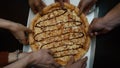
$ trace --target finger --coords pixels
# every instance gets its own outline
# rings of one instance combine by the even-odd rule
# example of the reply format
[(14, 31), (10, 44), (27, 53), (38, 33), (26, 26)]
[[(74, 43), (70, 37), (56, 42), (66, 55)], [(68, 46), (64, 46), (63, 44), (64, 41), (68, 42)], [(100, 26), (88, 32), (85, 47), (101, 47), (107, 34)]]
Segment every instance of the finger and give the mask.
[(80, 64), (78, 65), (83, 65), (85, 62), (86, 64), (86, 62), (88, 58), (86, 57), (82, 59), (79, 59), (76, 63), (76, 65)]
[(29, 0), (29, 4), (31, 9), (33, 12), (33, 13), (37, 13), (38, 12), (35, 6), (34, 5), (34, 0)]
[(36, 14), (38, 12), (37, 8), (34, 4), (33, 2), (30, 6), (30, 7), (34, 14)]
[(70, 0), (65, 0), (63, 1), (70, 4)]
[(79, 10), (78, 16), (80, 16), (83, 10), (82, 3), (83, 2), (79, 2), (78, 6)]
[(83, 13), (87, 14), (92, 7), (96, 2), (96, 0), (91, 1), (87, 2), (83, 0), (81, 0), (81, 1), (78, 6), (79, 8), (80, 9), (81, 9)]
[(60, 4), (63, 9), (64, 6), (64, 2), (63, 1), (65, 0), (60, 0)]
[(31, 32), (33, 31), (31, 30), (25, 26), (21, 24), (18, 24), (20, 27), (22, 31)]
[(60, 2), (60, 0), (53, 0), (56, 2)]
[(82, 64), (83, 63), (86, 63), (88, 59), (88, 57), (86, 57), (80, 60)]
[(95, 33), (91, 33), (90, 36), (93, 37), (99, 34), (97, 33), (99, 32), (93, 32)]
[(64, 0), (54, 0), (55, 2), (59, 2), (62, 8), (64, 7)]
[(95, 32), (94, 34), (95, 36), (98, 35), (98, 32)]
[(24, 32), (22, 32), (18, 35), (20, 36), (17, 38), (20, 43), (24, 44), (28, 44), (27, 41), (27, 39)]
[(80, 10), (81, 13), (84, 9), (86, 5), (84, 2), (84, 0), (81, 0), (78, 5), (78, 7)]
[(38, 11), (36, 7), (35, 6), (31, 6), (31, 10), (32, 10), (34, 14), (38, 13)]
[(91, 23), (89, 27), (88, 32), (89, 34), (94, 32), (95, 31), (94, 24), (95, 23), (97, 22), (97, 18), (94, 18)]
[(46, 5), (43, 1), (44, 0), (37, 0), (40, 1), (35, 4), (37, 5), (35, 5), (40, 15), (42, 16), (43, 12), (42, 11), (44, 7), (45, 9)]
[(98, 35), (108, 33), (106, 32), (110, 32), (108, 30), (102, 29), (96, 32), (94, 32), (94, 35)]
[(43, 1), (44, 0), (39, 0), (39, 2), (38, 9), (40, 13), (43, 9), (44, 7), (45, 9), (46, 5)]
[(17, 39), (20, 43), (24, 44), (28, 44), (26, 40), (27, 39)]
[[(34, 4), (35, 6), (39, 6), (39, 0), (34, 0)], [(41, 1), (42, 0), (40, 0), (40, 1)]]
[(28, 44), (27, 40), (26, 39), (22, 39), (21, 42), (23, 44)]
[(89, 36), (92, 37), (94, 36), (93, 33), (89, 33)]
[(47, 6), (46, 5), (42, 0), (34, 0), (34, 2), (32, 6), (31, 7), (34, 13), (36, 13), (40, 12), (41, 14), (42, 9)]
[(83, 13), (87, 14), (91, 8), (92, 8), (95, 3), (94, 1), (92, 2), (86, 6), (85, 7), (83, 11)]
[(74, 57), (72, 55), (71, 57), (67, 64), (68, 66), (74, 63), (75, 61)]
[(47, 53), (51, 55), (53, 55), (53, 52), (51, 50), (45, 49), (41, 49), (42, 51)]
[(29, 29), (30, 28), (25, 28), (25, 32), (29, 33), (33, 33), (33, 30)]
[(86, 68), (87, 64), (88, 63), (84, 63), (82, 66), (82, 68)]
[(54, 2), (58, 2), (58, 0), (54, 0)]
[(56, 68), (60, 68), (61, 66), (61, 65), (57, 63), (56, 63), (54, 60), (52, 65)]

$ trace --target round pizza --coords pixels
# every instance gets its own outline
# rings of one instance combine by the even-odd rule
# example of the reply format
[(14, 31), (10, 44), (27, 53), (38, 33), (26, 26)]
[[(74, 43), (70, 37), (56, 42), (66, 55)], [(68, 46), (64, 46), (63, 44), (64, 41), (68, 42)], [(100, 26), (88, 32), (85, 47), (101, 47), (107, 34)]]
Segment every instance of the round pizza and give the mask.
[(61, 7), (59, 3), (54, 3), (44, 8), (41, 12), (41, 13), (36, 14), (31, 23), (29, 27), (31, 29), (35, 32), (29, 35), (29, 42), (30, 46), (33, 51), (37, 51), (41, 49), (48, 49), (52, 51), (54, 53), (53, 56), (56, 62), (64, 66), (65, 65), (66, 65), (72, 55), (76, 61), (77, 60), (81, 58), (85, 55), (89, 48), (90, 44), (90, 38), (87, 34), (89, 24), (88, 23), (86, 16), (84, 14), (80, 14), (80, 17), (79, 14), (79, 9), (76, 7), (70, 4), (64, 3), (64, 7)]

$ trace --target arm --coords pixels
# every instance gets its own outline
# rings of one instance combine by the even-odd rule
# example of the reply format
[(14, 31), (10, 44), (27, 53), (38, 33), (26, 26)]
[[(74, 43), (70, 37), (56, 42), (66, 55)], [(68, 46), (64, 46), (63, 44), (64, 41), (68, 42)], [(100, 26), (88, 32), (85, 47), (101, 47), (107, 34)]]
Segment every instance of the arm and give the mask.
[[(20, 59), (26, 56), (27, 54), (28, 53), (23, 53), (11, 52), (13, 53), (5, 52), (0, 52), (0, 67), (4, 66), (11, 63), (17, 61), (15, 60)], [(18, 54), (18, 58), (17, 56)]]
[(13, 22), (8, 20), (2, 19), (0, 17), (0, 28), (8, 29), (11, 30), (13, 26)]
[[(56, 67), (60, 66), (56, 63), (55, 62), (52, 56), (50, 54), (52, 53), (48, 50), (45, 50), (41, 49), (40, 51), (34, 52), (31, 53), (26, 56), (27, 57), (22, 58), (19, 60), (9, 65), (4, 67), (5, 68), (25, 68), (25, 67), (30, 65), (34, 65), (38, 67), (45, 66), (43, 67), (47, 67), (50, 65), (52, 65)], [(51, 67), (53, 66), (50, 66)]]
[(3, 67), (4, 68), (25, 68), (26, 66), (27, 65), (31, 62), (29, 57), (26, 57), (22, 59), (11, 64), (7, 66)]
[(27, 33), (33, 32), (31, 30), (21, 24), (13, 22), (8, 20), (2, 19), (0, 19), (0, 28), (8, 29), (14, 36), (17, 40), (19, 40), (20, 43), (27, 44), (27, 39), (25, 35), (25, 31)]
[(90, 25), (89, 32), (90, 35), (92, 36), (106, 33), (110, 31), (115, 28), (115, 27), (120, 25), (120, 3), (119, 3), (111, 10), (103, 17), (99, 18), (95, 18)]
[(120, 3), (118, 3), (115, 7), (104, 16), (104, 20), (106, 23), (106, 25), (111, 26), (115, 26), (120, 25)]
[(8, 63), (10, 63), (14, 62), (23, 58), (29, 54), (31, 54), (26, 52), (14, 51), (16, 52), (9, 53), (8, 56)]

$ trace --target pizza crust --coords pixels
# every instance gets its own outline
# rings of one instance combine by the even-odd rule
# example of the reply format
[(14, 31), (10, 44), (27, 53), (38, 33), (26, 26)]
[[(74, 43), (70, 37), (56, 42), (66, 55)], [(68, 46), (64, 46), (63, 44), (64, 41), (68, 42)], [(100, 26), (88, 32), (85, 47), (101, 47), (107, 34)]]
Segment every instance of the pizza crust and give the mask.
[[(82, 49), (80, 49), (81, 53), (78, 53), (78, 54), (74, 56), (75, 60), (77, 60), (81, 58), (85, 55), (89, 48), (90, 44), (90, 38), (87, 34), (88, 33), (85, 33), (86, 35), (86, 40), (84, 44), (85, 45), (84, 50)], [(37, 51), (39, 49), (33, 38), (34, 33), (30, 33), (32, 34), (29, 34), (29, 39), (30, 47), (31, 47), (33, 51)], [(56, 9), (54, 8), (60, 7), (60, 4), (58, 3), (53, 3), (55, 4), (51, 4), (50, 6), (45, 7), (42, 11), (42, 15), (47, 14), (49, 10)], [(85, 32), (89, 31), (88, 30), (89, 25), (86, 17), (83, 13), (80, 15), (80, 19), (84, 25), (84, 28)], [(35, 23), (38, 21), (41, 16), (41, 14), (37, 13), (33, 19), (30, 25), (29, 26), (30, 29), (33, 30), (34, 30)], [(70, 4), (64, 3), (64, 6), (69, 9), (74, 10), (76, 13), (77, 15), (79, 13), (79, 9), (76, 7)], [(56, 62), (57, 62), (62, 65), (66, 65), (68, 60), (70, 59), (70, 55), (69, 57), (65, 57), (65, 60), (56, 59), (55, 57)]]

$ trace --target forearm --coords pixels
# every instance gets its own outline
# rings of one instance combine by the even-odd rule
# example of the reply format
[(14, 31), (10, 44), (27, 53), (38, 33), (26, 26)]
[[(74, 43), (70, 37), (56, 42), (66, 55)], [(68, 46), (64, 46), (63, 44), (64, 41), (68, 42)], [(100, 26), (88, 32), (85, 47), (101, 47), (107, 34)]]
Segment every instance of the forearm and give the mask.
[(32, 63), (31, 62), (29, 57), (26, 57), (22, 58), (22, 59), (15, 62), (11, 64), (4, 67), (2, 68), (25, 68), (28, 64)]
[(3, 19), (0, 18), (0, 28), (2, 28), (6, 29), (11, 30), (11, 28), (12, 28), (14, 23), (11, 21)]
[(17, 50), (17, 51), (10, 53), (9, 52), (8, 59), (8, 63), (11, 63), (21, 59), (29, 55), (31, 53), (26, 52), (22, 52)]
[(11, 52), (13, 53), (9, 53), (8, 58), (8, 63), (11, 63), (17, 60), (17, 53), (15, 52)]
[(118, 3), (115, 7), (104, 16), (104, 21), (106, 21), (108, 23), (113, 23), (111, 25), (115, 24), (113, 25), (117, 26), (115, 25), (120, 25), (120, 3)]

